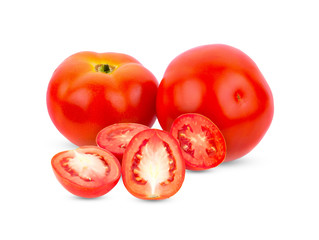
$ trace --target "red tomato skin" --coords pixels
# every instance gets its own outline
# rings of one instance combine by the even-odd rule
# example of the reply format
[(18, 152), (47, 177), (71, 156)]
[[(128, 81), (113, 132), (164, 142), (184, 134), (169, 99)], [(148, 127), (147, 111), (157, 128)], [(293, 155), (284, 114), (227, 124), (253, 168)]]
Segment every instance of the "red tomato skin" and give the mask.
[[(94, 145), (97, 133), (103, 128), (114, 123), (125, 122), (133, 122), (143, 124), (148, 126), (152, 126), (155, 120), (155, 105), (158, 83), (154, 75), (131, 56), (119, 53), (109, 53), (79, 52), (69, 57), (60, 64), (53, 74), (48, 86), (47, 95), (47, 106), (50, 117), (56, 127), (65, 137), (78, 146), (83, 145)], [(95, 67), (99, 64), (108, 64), (117, 68), (110, 73), (97, 72)]]
[(51, 161), (51, 165), (55, 176), (62, 186), (71, 193), (77, 196), (85, 198), (94, 198), (99, 197), (104, 195), (114, 188), (118, 183), (121, 176), (121, 166), (119, 162), (111, 153), (106, 150), (104, 150), (95, 146), (83, 146), (78, 149), (89, 149), (93, 153), (104, 152), (112, 158), (113, 156), (112, 163), (113, 164), (112, 168), (116, 168), (118, 173), (111, 179), (105, 184), (100, 184), (99, 186), (91, 187), (87, 187), (83, 185), (76, 183), (69, 178), (62, 174), (60, 169), (59, 164), (60, 164), (58, 160), (64, 156), (64, 157), (68, 156), (69, 151), (65, 151), (58, 153), (54, 155)]
[(230, 46), (219, 44), (213, 44), (196, 47), (185, 52), (176, 57), (168, 66), (159, 87), (157, 97), (156, 107), (158, 120), (163, 129), (168, 131), (176, 118), (180, 115), (186, 113), (198, 113), (208, 117), (216, 124), (223, 134), (225, 138), (227, 147), (227, 153), (225, 161), (229, 161), (237, 159), (249, 153), (261, 140), (270, 126), (274, 112), (274, 103), (272, 93), (265, 79), (255, 63), (246, 54), (239, 50)]
[(63, 187), (71, 193), (77, 196), (85, 198), (96, 198), (104, 195), (114, 188), (117, 184), (120, 178), (108, 185), (101, 186), (98, 188), (92, 189), (81, 186), (72, 182), (68, 179), (64, 178), (60, 175), (54, 170), (54, 173), (57, 179)]

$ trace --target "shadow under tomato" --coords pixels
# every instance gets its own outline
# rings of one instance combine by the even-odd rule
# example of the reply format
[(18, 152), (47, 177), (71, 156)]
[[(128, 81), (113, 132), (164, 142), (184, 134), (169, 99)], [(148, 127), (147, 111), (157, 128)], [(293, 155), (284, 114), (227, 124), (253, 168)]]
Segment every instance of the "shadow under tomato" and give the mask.
[(226, 162), (224, 162), (217, 167), (225, 168), (230, 167), (228, 168), (233, 167), (240, 167), (245, 165), (249, 165), (254, 163), (254, 159), (250, 159), (252, 158), (245, 156), (243, 157), (232, 161)]
[(204, 170), (197, 171), (191, 170), (186, 170), (186, 174), (195, 175), (212, 174), (215, 172), (213, 171), (218, 171), (219, 169), (226, 168), (233, 168), (240, 167), (248, 165), (253, 164), (254, 160), (250, 158), (245, 156), (245, 157), (235, 160), (227, 162), (224, 162), (217, 166), (216, 167)]
[(153, 204), (151, 205), (159, 204), (168, 203), (173, 201), (174, 195), (173, 196), (169, 198), (156, 200), (154, 199), (141, 199), (134, 197), (134, 199), (133, 200), (138, 203), (147, 204)]
[(55, 139), (51, 139), (47, 142), (46, 142), (48, 145), (53, 146), (59, 149), (74, 149), (78, 148), (78, 146), (72, 143), (66, 139), (67, 140), (59, 140)]
[(74, 195), (72, 195), (71, 194), (70, 199), (80, 201), (104, 201), (108, 198), (107, 197), (106, 195), (94, 198), (85, 198)]
[(217, 167), (204, 170), (194, 171), (196, 170), (188, 170), (187, 168), (186, 173), (186, 174), (197, 175), (207, 174), (211, 174), (215, 171), (217, 170), (215, 169), (219, 167), (217, 165)]

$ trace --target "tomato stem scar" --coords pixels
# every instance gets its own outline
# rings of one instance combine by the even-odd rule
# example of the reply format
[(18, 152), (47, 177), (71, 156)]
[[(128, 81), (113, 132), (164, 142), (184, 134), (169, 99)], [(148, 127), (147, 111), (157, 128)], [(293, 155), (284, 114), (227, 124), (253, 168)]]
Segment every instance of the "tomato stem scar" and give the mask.
[(113, 72), (116, 67), (108, 64), (97, 64), (95, 67), (96, 72), (106, 73), (110, 73)]
[(238, 92), (236, 95), (237, 102), (238, 101), (242, 100), (241, 99), (241, 96)]

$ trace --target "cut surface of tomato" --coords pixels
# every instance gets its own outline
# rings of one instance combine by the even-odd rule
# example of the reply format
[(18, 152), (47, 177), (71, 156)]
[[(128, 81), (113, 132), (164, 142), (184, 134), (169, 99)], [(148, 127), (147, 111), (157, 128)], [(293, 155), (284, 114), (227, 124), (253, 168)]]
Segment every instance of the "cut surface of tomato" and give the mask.
[(95, 146), (84, 146), (74, 150), (70, 150), (58, 153), (52, 158), (51, 163), (54, 173), (61, 184), (70, 192), (80, 197), (91, 198), (102, 196), (111, 190), (117, 183), (121, 175), (121, 167), (119, 162), (114, 155), (107, 151)]
[(100, 147), (109, 151), (117, 157), (119, 161), (121, 161), (123, 156), (123, 154), (128, 144), (133, 137), (135, 135), (140, 132), (144, 130), (149, 129), (149, 127), (141, 124), (133, 123), (117, 123), (104, 128), (98, 134), (96, 140), (97, 145)]
[(137, 198), (146, 199), (163, 199), (168, 198), (175, 194), (181, 187), (185, 176), (185, 166), (181, 151), (176, 140), (169, 133), (155, 129), (149, 129), (141, 132), (134, 136), (124, 152), (122, 164), (122, 174), (123, 182), (128, 191)]
[(226, 144), (223, 136), (221, 132), (215, 124), (209, 119), (202, 115), (193, 113), (185, 114), (178, 117), (173, 123), (170, 131), (173, 137), (179, 142), (185, 162), (186, 168), (190, 170), (203, 170), (215, 167), (222, 163), (226, 156)]

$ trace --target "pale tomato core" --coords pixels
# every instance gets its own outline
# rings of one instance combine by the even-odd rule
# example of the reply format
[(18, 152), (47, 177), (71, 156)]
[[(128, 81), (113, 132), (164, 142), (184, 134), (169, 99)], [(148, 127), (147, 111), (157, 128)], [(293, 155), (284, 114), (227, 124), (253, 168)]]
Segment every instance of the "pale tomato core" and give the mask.
[(84, 180), (87, 181), (93, 181), (93, 179), (97, 179), (102, 178), (106, 175), (109, 170), (109, 167), (104, 159), (100, 156), (96, 154), (92, 154), (82, 153), (75, 150), (73, 150), (74, 154), (74, 157), (70, 157), (65, 159), (61, 162), (63, 168), (73, 176), (79, 177)]
[(121, 143), (118, 147), (122, 148), (126, 148), (127, 145), (130, 141), (134, 135), (134, 134), (131, 133), (136, 129), (123, 128), (125, 127), (118, 129), (112, 132), (107, 133), (107, 135), (105, 136), (103, 136), (111, 142), (117, 142)]
[(132, 169), (135, 179), (139, 184), (149, 184), (149, 197), (154, 198), (158, 197), (156, 190), (159, 185), (163, 186), (168, 184), (174, 180), (175, 173), (176, 169), (176, 162), (174, 157), (168, 144), (164, 141), (160, 139), (160, 141), (156, 135), (148, 139), (144, 140), (139, 149), (134, 156), (134, 163)]

